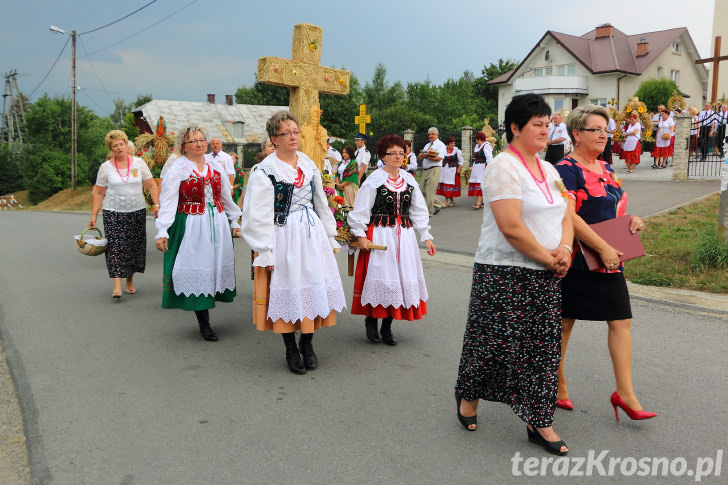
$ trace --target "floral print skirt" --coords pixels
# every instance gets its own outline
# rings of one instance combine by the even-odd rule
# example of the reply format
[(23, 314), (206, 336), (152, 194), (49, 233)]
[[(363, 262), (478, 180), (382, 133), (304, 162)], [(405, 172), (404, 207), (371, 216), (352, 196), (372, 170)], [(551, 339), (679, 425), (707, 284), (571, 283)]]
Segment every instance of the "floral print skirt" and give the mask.
[(537, 427), (552, 426), (558, 382), (558, 369), (561, 347), (561, 300), (560, 281), (549, 271), (512, 266), (500, 266), (475, 263), (468, 316), (455, 391), (465, 399), (470, 401), (481, 399), (506, 403), (525, 422)]
[(125, 278), (130, 277), (137, 273), (143, 273), (145, 269), (146, 253), (146, 209), (130, 212), (122, 212), (103, 210), (103, 221), (105, 234), (108, 241), (107, 250), (105, 254), (108, 273), (110, 278)]

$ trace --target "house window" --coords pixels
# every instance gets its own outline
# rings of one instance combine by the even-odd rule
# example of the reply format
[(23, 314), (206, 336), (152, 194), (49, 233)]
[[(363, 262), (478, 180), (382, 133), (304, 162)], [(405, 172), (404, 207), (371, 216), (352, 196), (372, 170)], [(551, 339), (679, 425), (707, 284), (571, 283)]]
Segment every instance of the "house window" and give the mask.
[(663, 75), (663, 68), (659, 66), (657, 67), (657, 71), (656, 78), (658, 79), (662, 79)]
[(546, 67), (544, 68), (535, 68), (534, 71), (534, 76), (536, 77), (551, 76), (552, 74), (553, 68), (551, 67)]
[(545, 76), (551, 76), (553, 68), (551, 67), (546, 67), (544, 70)]
[(244, 122), (234, 122), (232, 126), (232, 134), (233, 138), (237, 138), (236, 139), (245, 137), (244, 136)]
[(564, 107), (564, 99), (554, 99), (554, 111), (555, 113), (563, 111)]
[(604, 107), (608, 106), (607, 105), (607, 99), (605, 98), (592, 98), (591, 100), (590, 98), (590, 103), (596, 105)]
[(575, 64), (569, 64), (567, 65), (561, 65), (557, 66), (557, 75), (561, 76), (568, 75), (574, 75), (575, 73)]
[(672, 42), (672, 52), (676, 54), (680, 54), (680, 43), (678, 42)]
[(671, 80), (677, 84), (679, 83), (679, 71), (677, 70), (671, 70)]

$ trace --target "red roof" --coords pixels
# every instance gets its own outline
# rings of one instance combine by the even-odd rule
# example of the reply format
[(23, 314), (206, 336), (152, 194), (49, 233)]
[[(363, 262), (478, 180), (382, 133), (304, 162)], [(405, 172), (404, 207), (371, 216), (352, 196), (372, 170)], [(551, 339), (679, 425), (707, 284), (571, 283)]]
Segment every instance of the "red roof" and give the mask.
[[(620, 72), (637, 75), (641, 73), (684, 32), (693, 43), (685, 27), (677, 28), (661, 31), (631, 35), (627, 35), (612, 26), (612, 36), (596, 39), (596, 29), (589, 32), (579, 37), (557, 32), (547, 31), (523, 60), (518, 67), (491, 80), (487, 83), (494, 85), (508, 82), (546, 37), (550, 36), (561, 45), (578, 61), (593, 74), (600, 74), (614, 72)], [(637, 45), (643, 37), (649, 46), (647, 54), (637, 57)]]

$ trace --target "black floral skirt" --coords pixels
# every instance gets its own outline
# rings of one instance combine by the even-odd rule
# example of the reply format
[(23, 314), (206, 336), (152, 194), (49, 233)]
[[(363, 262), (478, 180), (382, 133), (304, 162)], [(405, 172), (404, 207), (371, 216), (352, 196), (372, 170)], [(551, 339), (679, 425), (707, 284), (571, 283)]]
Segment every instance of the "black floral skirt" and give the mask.
[(536, 270), (521, 267), (488, 265), (476, 263), (474, 267), (470, 303), (456, 387), (457, 394), (470, 401), (481, 399), (506, 403), (525, 422), (537, 427), (547, 427), (552, 425), (558, 382), (558, 370), (561, 346), (561, 301), (560, 282), (550, 271)]
[(103, 220), (105, 235), (108, 241), (105, 255), (108, 273), (110, 278), (124, 278), (131, 277), (135, 273), (143, 273), (145, 269), (146, 253), (146, 211), (142, 209), (134, 212), (122, 212), (103, 210)]

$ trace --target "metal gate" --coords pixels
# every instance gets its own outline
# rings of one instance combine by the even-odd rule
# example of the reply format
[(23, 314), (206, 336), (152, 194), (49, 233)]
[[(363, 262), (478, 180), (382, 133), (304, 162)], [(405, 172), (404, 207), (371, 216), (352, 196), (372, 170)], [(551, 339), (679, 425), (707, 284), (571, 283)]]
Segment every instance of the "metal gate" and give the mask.
[(710, 118), (702, 121), (695, 117), (691, 122), (690, 138), (688, 144), (689, 148), (688, 167), (688, 178), (720, 178), (722, 165), (724, 161), (724, 142), (725, 128), (712, 129), (711, 124), (713, 120)]

